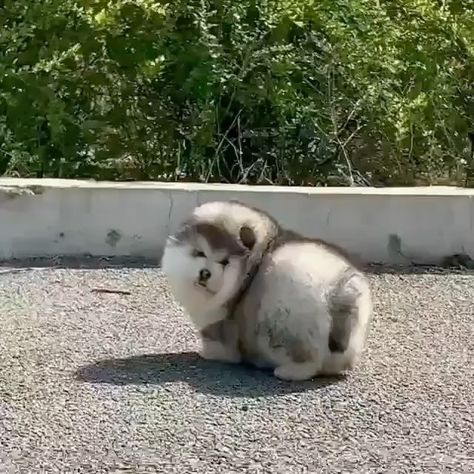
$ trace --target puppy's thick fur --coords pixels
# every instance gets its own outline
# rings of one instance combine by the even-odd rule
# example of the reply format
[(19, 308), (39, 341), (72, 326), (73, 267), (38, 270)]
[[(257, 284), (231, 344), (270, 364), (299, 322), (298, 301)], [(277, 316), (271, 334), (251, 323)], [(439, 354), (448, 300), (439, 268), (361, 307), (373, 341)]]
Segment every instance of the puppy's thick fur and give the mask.
[(372, 311), (371, 293), (368, 282), (362, 271), (356, 268), (342, 250), (321, 240), (305, 238), (291, 231), (285, 230), (270, 216), (260, 210), (235, 202), (211, 202), (198, 206), (177, 232), (168, 238), (162, 261), (162, 268), (167, 277), (176, 300), (183, 306), (200, 332), (202, 344), (201, 356), (207, 359), (235, 362), (245, 361), (260, 367), (272, 368), (276, 377), (287, 380), (305, 380), (321, 374), (336, 374), (353, 368), (363, 352)]

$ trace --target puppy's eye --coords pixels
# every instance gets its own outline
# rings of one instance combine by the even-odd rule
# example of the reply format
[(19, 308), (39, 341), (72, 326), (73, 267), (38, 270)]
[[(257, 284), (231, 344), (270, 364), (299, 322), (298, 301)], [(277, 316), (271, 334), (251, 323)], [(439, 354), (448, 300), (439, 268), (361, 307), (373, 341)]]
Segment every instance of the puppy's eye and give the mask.
[(224, 266), (227, 266), (229, 263), (229, 259), (227, 258), (224, 259), (219, 262), (222, 266), (226, 267)]
[(193, 253), (193, 257), (200, 258), (205, 258), (205, 256), (204, 252), (196, 250), (194, 250)]

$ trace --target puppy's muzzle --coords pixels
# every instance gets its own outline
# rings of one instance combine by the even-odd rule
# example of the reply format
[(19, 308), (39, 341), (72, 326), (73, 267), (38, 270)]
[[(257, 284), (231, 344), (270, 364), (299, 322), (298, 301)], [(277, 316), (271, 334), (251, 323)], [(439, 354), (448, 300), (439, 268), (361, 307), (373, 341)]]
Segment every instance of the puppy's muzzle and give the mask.
[(211, 276), (211, 272), (207, 269), (201, 269), (199, 273), (199, 282), (200, 284), (204, 284), (209, 280)]

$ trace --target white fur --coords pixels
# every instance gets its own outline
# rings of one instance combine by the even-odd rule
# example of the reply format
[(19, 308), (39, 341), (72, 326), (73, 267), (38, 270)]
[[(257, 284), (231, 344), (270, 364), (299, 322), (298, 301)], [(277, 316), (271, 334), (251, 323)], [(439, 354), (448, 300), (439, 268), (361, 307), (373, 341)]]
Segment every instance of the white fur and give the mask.
[(320, 374), (335, 374), (352, 368), (364, 347), (366, 327), (371, 313), (371, 301), (369, 289), (364, 279), (357, 280), (361, 294), (359, 308), (359, 317), (350, 337), (349, 346), (344, 353), (331, 353), (328, 348), (328, 339), (331, 327), (331, 315), (329, 314), (327, 300), (328, 292), (347, 265), (346, 261), (314, 243), (295, 242), (284, 245), (266, 258), (256, 278), (255, 291), (263, 287), (266, 291), (260, 296), (256, 314), (252, 314), (254, 301), (258, 296), (250, 291), (246, 298), (243, 311), (249, 328), (252, 319), (256, 319), (256, 325), (263, 327), (270, 325), (274, 334), (282, 334), (288, 339), (299, 341), (300, 347), (311, 352), (312, 361), (298, 364), (291, 359), (285, 349), (276, 350), (264, 331), (257, 331), (256, 345), (259, 352), (274, 369), (277, 377), (289, 380), (302, 380)]
[(223, 201), (216, 201), (203, 204), (194, 210), (193, 214), (197, 219), (201, 218), (210, 221), (218, 219), (225, 216), (228, 226), (234, 228), (235, 233), (238, 233), (240, 225), (244, 223), (252, 223), (252, 227), (259, 241), (263, 239), (270, 223), (268, 217), (251, 208), (235, 203), (231, 203)]
[[(345, 259), (317, 243), (296, 241), (286, 243), (264, 257), (250, 287), (236, 307), (236, 320), (240, 330), (240, 337), (252, 350), (255, 365), (274, 368), (274, 376), (287, 380), (305, 380), (319, 374), (336, 374), (354, 367), (364, 348), (368, 324), (372, 311), (370, 289), (364, 276), (359, 272), (347, 283), (348, 289), (358, 296), (358, 316), (351, 330), (348, 347), (344, 353), (331, 353), (327, 347), (332, 321), (328, 303), (328, 296), (345, 270), (351, 267)], [(198, 246), (206, 253), (206, 258), (196, 258), (190, 245), (170, 237), (167, 242), (162, 261), (162, 268), (166, 275), (176, 300), (182, 305), (198, 329), (203, 329), (226, 318), (227, 312), (225, 305), (239, 290), (243, 280), (243, 266), (241, 261), (230, 259), (230, 263), (224, 268), (219, 262), (222, 257), (209, 247), (205, 239), (198, 240)], [(194, 209), (194, 217), (209, 222), (220, 219), (225, 221), (226, 228), (237, 235), (241, 226), (250, 224), (262, 246), (275, 229), (274, 224), (267, 216), (247, 207), (226, 202), (211, 202)], [(203, 341), (201, 354), (204, 358), (237, 362), (241, 359), (236, 347), (227, 347), (216, 341)], [(292, 359), (287, 345), (276, 342), (271, 337), (288, 341), (309, 357), (299, 363)], [(212, 275), (205, 289), (197, 285), (199, 271), (204, 268), (210, 269)]]
[[(232, 258), (225, 269), (218, 263), (223, 256), (215, 253), (204, 239), (200, 239), (199, 245), (208, 258), (197, 258), (192, 256), (193, 248), (187, 245), (180, 245), (171, 235), (167, 240), (161, 264), (162, 269), (167, 276), (173, 293), (176, 299), (189, 314), (197, 328), (201, 329), (226, 317), (226, 312), (223, 307), (236, 293), (240, 288), (242, 272), (241, 262)], [(263, 239), (268, 220), (262, 217), (259, 212), (242, 205), (226, 202), (217, 201), (203, 204), (195, 208), (192, 214), (194, 218), (211, 222), (224, 216), (229, 227), (237, 234), (243, 222), (253, 222), (252, 227), (258, 239)], [(211, 277), (207, 286), (214, 294), (208, 292), (196, 284), (199, 272), (203, 268), (210, 269)]]
[[(168, 279), (173, 294), (178, 303), (181, 304), (190, 317), (197, 329), (201, 330), (208, 326), (224, 319), (227, 315), (227, 310), (224, 306), (235, 294), (239, 288), (239, 279), (241, 275), (240, 262), (230, 258), (225, 270), (219, 262), (223, 256), (213, 253), (204, 239), (200, 239), (200, 246), (209, 258), (198, 257), (191, 255), (194, 249), (188, 245), (180, 245), (170, 236), (165, 247), (161, 266)], [(217, 341), (208, 341), (201, 338), (201, 349), (199, 353), (204, 359), (238, 363), (242, 359), (236, 347), (227, 347)], [(197, 284), (199, 273), (202, 268), (206, 268), (212, 273), (205, 289)]]
[(226, 346), (220, 342), (216, 341), (209, 341), (201, 340), (202, 347), (199, 353), (202, 358), (209, 360), (215, 360), (232, 363), (237, 363), (241, 361), (241, 357), (236, 347), (230, 347)]
[[(220, 256), (213, 256), (209, 249), (207, 254), (217, 258), (201, 258), (192, 256), (193, 249), (187, 245), (178, 245), (171, 237), (167, 242), (161, 263), (162, 269), (167, 276), (172, 292), (178, 303), (182, 305), (187, 312), (198, 329), (202, 329), (225, 318), (227, 313), (223, 307), (226, 302), (233, 297), (238, 290), (239, 286), (240, 271), (239, 262), (230, 260), (229, 264), (224, 270), (218, 262)], [(199, 271), (204, 268), (210, 269), (211, 276), (206, 288), (199, 287), (198, 282)]]

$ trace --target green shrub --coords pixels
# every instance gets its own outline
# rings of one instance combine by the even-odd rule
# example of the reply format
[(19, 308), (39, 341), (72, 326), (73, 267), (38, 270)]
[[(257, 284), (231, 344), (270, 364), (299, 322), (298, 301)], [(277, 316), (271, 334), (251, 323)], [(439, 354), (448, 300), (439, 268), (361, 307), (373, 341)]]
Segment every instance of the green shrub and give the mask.
[(100, 179), (152, 179), (294, 184), (411, 184), (461, 179), (471, 167), (468, 133), (474, 118), (474, 1), (418, 0), (239, 0), (178, 0), (169, 3), (155, 0), (0, 0), (0, 149), (0, 173), (26, 176), (89, 177)]

